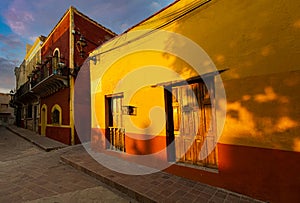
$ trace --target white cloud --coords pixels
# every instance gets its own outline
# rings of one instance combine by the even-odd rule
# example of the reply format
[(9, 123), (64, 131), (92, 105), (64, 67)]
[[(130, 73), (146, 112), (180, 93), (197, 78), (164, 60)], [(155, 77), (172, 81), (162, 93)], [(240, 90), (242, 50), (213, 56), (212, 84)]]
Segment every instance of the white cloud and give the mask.
[(158, 11), (157, 10), (161, 9), (162, 6), (157, 2), (155, 1), (153, 1), (150, 6), (152, 10)]
[[(0, 62), (2, 66), (0, 70), (0, 87), (2, 88), (6, 87), (11, 89), (10, 86), (14, 84), (10, 82), (15, 80), (13, 71), (14, 67), (19, 65), (25, 54), (25, 45), (24, 38), (27, 42), (31, 43), (35, 41), (36, 37), (42, 35), (47, 36), (66, 11), (72, 4), (81, 12), (108, 28), (117, 33), (120, 33), (132, 26), (138, 23), (163, 7), (166, 6), (174, 0), (155, 0), (151, 1), (131, 0), (112, 0), (108, 1), (102, 0), (95, 1), (93, 0), (77, 1), (47, 0), (39, 1), (17, 0), (11, 0), (8, 4), (8, 8), (1, 13), (6, 23), (11, 29), (16, 37), (14, 37), (12, 41), (12, 36), (5, 35), (0, 33)], [(17, 61), (6, 61), (5, 58), (13, 58)], [(0, 6), (2, 5), (3, 1), (0, 1)], [(3, 6), (5, 9), (7, 6)]]
[(33, 14), (28, 11), (24, 10), (21, 9), (23, 8), (15, 7), (11, 7), (4, 15), (6, 19), (7, 23), (12, 30), (17, 34), (22, 35), (30, 31), (26, 28), (30, 27), (28, 25), (34, 21), (34, 19)]

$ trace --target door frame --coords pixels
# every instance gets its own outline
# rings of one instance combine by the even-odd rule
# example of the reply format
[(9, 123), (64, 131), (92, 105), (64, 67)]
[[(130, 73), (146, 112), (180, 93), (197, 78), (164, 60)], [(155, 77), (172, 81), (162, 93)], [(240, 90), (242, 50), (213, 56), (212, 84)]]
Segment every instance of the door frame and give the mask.
[(40, 114), (41, 120), (41, 135), (46, 136), (46, 132), (47, 120), (47, 105), (45, 104), (43, 104), (41, 110), (41, 116)]
[[(125, 131), (124, 126), (112, 126), (113, 124), (113, 120), (112, 103), (112, 99), (115, 98), (124, 98), (124, 94), (122, 93), (117, 93), (115, 94), (105, 95), (105, 142), (105, 148), (108, 149), (114, 149), (118, 151), (122, 151), (124, 152), (126, 151), (125, 138)], [(115, 134), (112, 136), (119, 135), (115, 138), (117, 138), (124, 140), (120, 142), (123, 142), (120, 147), (115, 147), (115, 139), (111, 140), (111, 133)], [(120, 110), (121, 117), (122, 115), (122, 102), (119, 110)], [(112, 132), (116, 132), (116, 134), (114, 133)], [(121, 124), (124, 125), (124, 123)], [(118, 144), (120, 143), (119, 141)]]
[[(211, 119), (213, 119), (212, 122), (212, 128), (215, 128), (216, 124), (215, 111), (215, 106), (214, 101), (215, 103), (214, 88), (214, 75), (212, 75), (208, 77), (210, 78), (206, 78), (205, 83), (204, 80), (200, 77), (196, 77), (186, 81), (183, 81), (165, 84), (164, 87), (165, 109), (166, 115), (166, 134), (167, 154), (167, 158), (169, 162), (177, 162), (176, 157), (175, 132), (174, 134), (174, 130), (173, 109), (172, 103), (173, 101), (172, 88), (175, 87), (180, 86), (188, 84), (188, 85), (196, 83), (204, 83), (204, 84), (212, 95), (210, 95), (211, 99), (211, 111), (212, 115)], [(216, 147), (213, 152), (216, 157), (216, 165), (202, 165), (205, 167), (217, 168), (218, 166), (217, 147)], [(208, 80), (210, 84), (205, 84), (207, 83)], [(209, 85), (209, 87), (206, 86)]]

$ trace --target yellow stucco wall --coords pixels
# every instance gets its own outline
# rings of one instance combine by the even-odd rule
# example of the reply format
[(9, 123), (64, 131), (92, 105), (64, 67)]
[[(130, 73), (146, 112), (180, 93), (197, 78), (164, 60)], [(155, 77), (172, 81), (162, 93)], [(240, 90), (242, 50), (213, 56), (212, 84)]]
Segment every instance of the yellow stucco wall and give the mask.
[[(218, 70), (227, 70), (221, 74), (226, 93), (227, 114), (224, 128), (219, 141), (220, 143), (241, 145), (296, 151), (300, 151), (300, 110), (298, 102), (300, 98), (298, 91), (300, 84), (300, 68), (299, 64), (300, 46), (299, 38), (300, 34), (300, 2), (292, 0), (279, 0), (275, 2), (271, 0), (240, 1), (236, 0), (213, 0), (166, 26), (162, 29), (183, 35), (198, 44), (211, 58)], [(119, 82), (131, 71), (147, 64), (153, 64), (174, 70), (183, 78), (195, 77), (195, 72), (186, 62), (171, 54), (161, 53), (154, 51), (140, 51), (144, 48), (151, 45), (151, 35), (147, 35), (133, 43), (129, 41), (136, 38), (129, 33), (139, 30), (156, 28), (173, 18), (179, 13), (196, 5), (199, 1), (192, 1), (182, 0), (155, 16), (135, 27), (127, 33), (113, 39), (91, 54), (96, 62), (91, 62), (92, 98), (93, 118), (91, 127), (104, 126), (104, 95), (113, 93), (114, 85)], [(147, 97), (140, 92), (136, 94), (131, 103), (138, 106), (138, 111), (145, 112), (150, 108), (145, 105), (139, 105), (149, 98), (156, 98), (154, 104), (163, 107), (163, 90), (158, 88), (147, 88), (140, 91), (147, 91)], [(163, 39), (161, 46), (180, 46), (189, 53), (189, 47), (172, 40)], [(142, 118), (138, 117), (132, 118), (138, 126), (149, 125), (148, 115)], [(122, 87), (119, 91), (127, 92), (135, 85)], [(153, 84), (160, 81), (159, 77)], [(104, 76), (99, 78), (105, 72)], [(99, 123), (96, 122), (96, 116)], [(164, 131), (159, 133), (163, 135)]]
[(25, 57), (26, 65), (26, 70), (29, 74), (33, 71), (36, 66), (38, 62), (41, 63), (41, 46), (43, 42), (44, 41), (41, 41), (40, 37), (37, 37), (37, 38), (34, 43), (31, 47), (27, 53)]

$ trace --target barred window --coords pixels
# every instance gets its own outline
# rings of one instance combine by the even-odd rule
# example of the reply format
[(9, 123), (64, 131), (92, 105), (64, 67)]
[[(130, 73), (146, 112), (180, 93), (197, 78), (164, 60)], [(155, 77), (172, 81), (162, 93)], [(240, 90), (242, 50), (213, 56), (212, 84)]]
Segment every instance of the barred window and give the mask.
[(55, 109), (52, 113), (52, 124), (58, 124), (61, 122), (59, 120), (60, 114), (59, 110)]
[(51, 114), (51, 116), (52, 124), (59, 125), (61, 125), (62, 121), (62, 110), (60, 106), (56, 104), (52, 107)]

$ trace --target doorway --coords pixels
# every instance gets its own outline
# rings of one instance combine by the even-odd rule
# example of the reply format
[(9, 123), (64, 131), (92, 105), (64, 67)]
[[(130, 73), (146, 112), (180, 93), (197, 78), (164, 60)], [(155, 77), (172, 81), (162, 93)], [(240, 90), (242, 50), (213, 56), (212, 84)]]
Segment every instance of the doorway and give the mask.
[(45, 136), (46, 134), (47, 117), (47, 106), (45, 104), (42, 106), (41, 113), (41, 135)]
[(106, 145), (106, 149), (110, 149), (112, 150), (125, 152), (125, 131), (123, 118), (122, 111), (123, 98), (123, 94), (116, 94), (112, 95), (106, 96), (106, 141), (107, 139)]
[[(169, 144), (174, 141), (174, 149), (168, 152), (168, 157), (172, 157), (179, 163), (203, 166), (213, 168), (217, 168), (217, 160), (216, 137), (214, 107), (213, 83), (205, 84), (201, 79), (192, 83), (173, 85), (167, 88), (170, 92), (167, 96), (166, 103), (168, 118), (167, 126), (169, 134), (167, 136), (167, 141)], [(209, 87), (205, 86), (209, 84)]]

